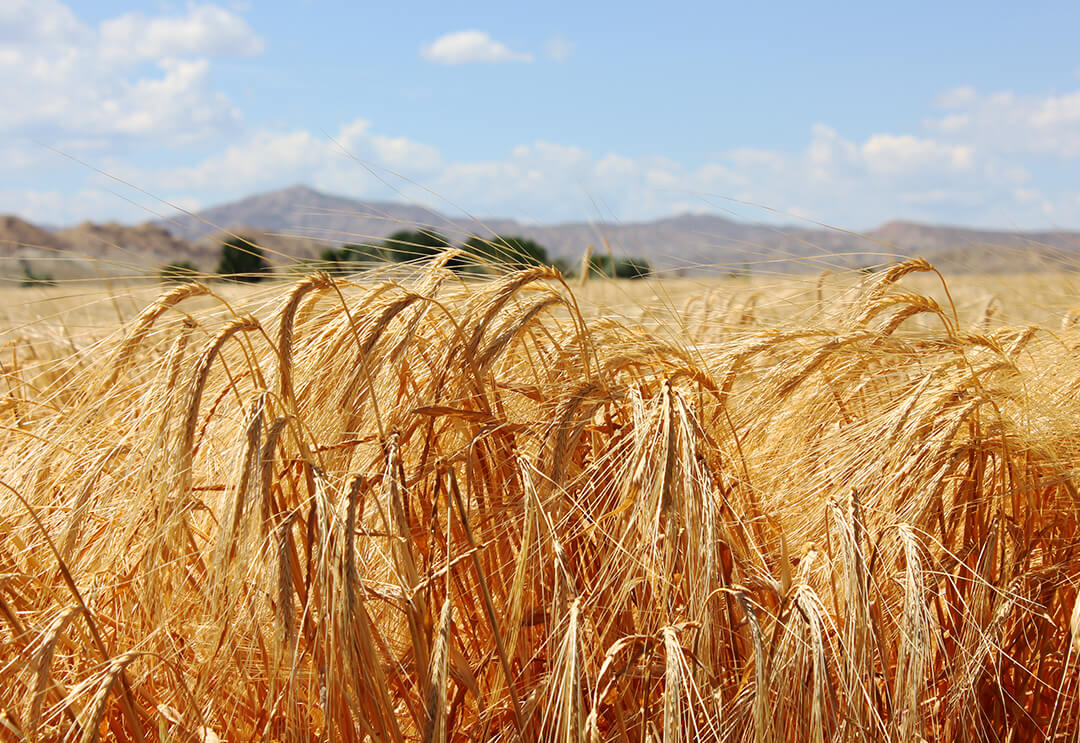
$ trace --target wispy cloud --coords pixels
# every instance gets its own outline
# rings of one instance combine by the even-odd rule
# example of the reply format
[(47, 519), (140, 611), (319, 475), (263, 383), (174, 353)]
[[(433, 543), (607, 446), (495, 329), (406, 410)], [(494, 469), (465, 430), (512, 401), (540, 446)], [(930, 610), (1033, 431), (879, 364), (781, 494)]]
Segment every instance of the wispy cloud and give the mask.
[(562, 63), (569, 59), (573, 54), (575, 50), (575, 45), (559, 35), (548, 40), (545, 44), (545, 52), (550, 59), (556, 62)]
[[(426, 204), (431, 192), (443, 195), (473, 213), (552, 221), (582, 218), (594, 196), (621, 219), (649, 219), (723, 203), (710, 195), (727, 196), (860, 229), (897, 216), (942, 222), (955, 213), (971, 222), (987, 222), (989, 211), (1019, 221), (1041, 221), (1054, 206), (1023, 191), (1023, 178), (962, 143), (906, 134), (878, 133), (851, 140), (825, 124), (814, 125), (804, 148), (796, 152), (741, 148), (720, 152), (692, 168), (665, 157), (592, 152), (580, 147), (540, 140), (520, 145), (492, 159), (455, 160), (428, 143), (377, 133), (365, 118), (341, 126), (332, 141), (397, 184), (395, 191), (368, 174), (323, 137), (303, 129), (287, 132), (254, 132), (245, 141), (184, 170), (124, 173), (127, 179), (155, 190), (198, 194), (206, 202), (237, 197), (257, 188), (303, 181), (324, 189), (362, 198), (410, 198)], [(1076, 205), (1062, 202), (1057, 217), (1067, 219), (1079, 215)], [(747, 216), (769, 219), (764, 212)]]
[(128, 13), (101, 23), (100, 38), (103, 54), (121, 58), (150, 59), (185, 56), (253, 56), (263, 51), (265, 44), (241, 17), (222, 8), (211, 5), (192, 6), (184, 16), (149, 17), (137, 12)]
[[(853, 139), (822, 123), (811, 127), (803, 147), (794, 151), (740, 148), (717, 152), (700, 164), (688, 165), (657, 155), (628, 156), (617, 152), (596, 152), (568, 144), (534, 140), (488, 159), (455, 159), (429, 143), (377, 131), (367, 119), (357, 118), (342, 125), (331, 138), (301, 127), (289, 131), (251, 130), (244, 140), (186, 167), (153, 169), (112, 167), (113, 174), (171, 199), (194, 196), (204, 203), (227, 201), (254, 191), (303, 181), (323, 190), (366, 199), (404, 199), (428, 204), (436, 193), (474, 214), (505, 216), (544, 222), (580, 219), (590, 214), (590, 203), (604, 203), (605, 216), (634, 220), (657, 218), (682, 211), (736, 210), (742, 218), (791, 221), (797, 214), (851, 229), (869, 229), (891, 218), (997, 226), (1038, 226), (1080, 223), (1080, 195), (1075, 188), (1036, 190), (1016, 153), (933, 131), (931, 122), (918, 134), (880, 132)], [(75, 219), (107, 213), (106, 200), (39, 192), (7, 201), (32, 215), (51, 211)], [(725, 197), (776, 209), (776, 213), (736, 205)], [(342, 149), (374, 170), (368, 171), (344, 153)]]
[(452, 65), (475, 63), (530, 62), (534, 60), (533, 54), (512, 50), (505, 44), (494, 39), (486, 32), (478, 30), (464, 30), (443, 35), (430, 44), (422, 46), (421, 53), (425, 59), (439, 64)]
[(969, 86), (962, 86), (947, 90), (937, 96), (935, 101), (935, 105), (940, 108), (951, 109), (962, 108), (971, 104), (977, 97), (977, 91), (973, 88)]
[(972, 88), (963, 88), (947, 93), (944, 97), (952, 111), (940, 119), (927, 121), (928, 128), (942, 137), (964, 142), (989, 151), (1004, 153), (1025, 153), (1069, 159), (1080, 159), (1080, 90), (1044, 96), (1018, 95), (1011, 91), (983, 93)]

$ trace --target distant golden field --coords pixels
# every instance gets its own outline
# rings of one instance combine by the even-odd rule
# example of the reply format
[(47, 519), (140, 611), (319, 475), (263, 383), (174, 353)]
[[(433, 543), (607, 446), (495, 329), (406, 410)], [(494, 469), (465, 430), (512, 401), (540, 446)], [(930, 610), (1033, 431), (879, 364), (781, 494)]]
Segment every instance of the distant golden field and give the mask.
[[(776, 320), (791, 319), (812, 308), (814, 302), (831, 299), (867, 278), (865, 274), (839, 271), (786, 276), (672, 278), (637, 281), (592, 280), (581, 286), (577, 279), (568, 280), (583, 309), (633, 318), (646, 314), (681, 312), (688, 301), (706, 300), (716, 313), (749, 300)], [(99, 282), (74, 282), (57, 286), (37, 288), (0, 288), (0, 331), (7, 336), (41, 320), (44, 326), (66, 326), (75, 334), (116, 330), (120, 320), (129, 321), (162, 292), (162, 284), (148, 283), (105, 285)], [(995, 322), (1055, 324), (1072, 309), (1080, 309), (1080, 274), (1061, 273), (979, 274), (966, 273), (944, 276), (962, 322), (977, 322), (991, 303)], [(231, 300), (271, 301), (289, 281), (278, 281), (252, 285), (215, 284), (215, 290)], [(945, 304), (949, 301), (938, 276), (918, 273), (906, 278), (902, 287)], [(214, 300), (196, 299), (189, 303), (192, 308), (214, 306)], [(378, 282), (378, 277), (368, 277), (360, 283)]]
[(578, 741), (1071, 740), (1080, 728), (1080, 615), (1074, 612), (1080, 575), (1080, 325), (1080, 283), (1068, 274), (943, 277), (917, 258), (875, 272), (775, 277), (569, 282), (546, 267), (465, 283), (437, 264), (408, 277), (307, 278), (242, 287), (220, 283), (113, 287), (83, 284), (0, 291), (0, 740), (355, 741), (547, 740)]

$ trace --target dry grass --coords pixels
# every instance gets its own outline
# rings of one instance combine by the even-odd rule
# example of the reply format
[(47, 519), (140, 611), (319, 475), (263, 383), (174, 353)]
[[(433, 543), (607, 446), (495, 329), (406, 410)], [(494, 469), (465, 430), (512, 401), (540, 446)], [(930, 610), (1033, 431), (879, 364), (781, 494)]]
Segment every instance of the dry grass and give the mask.
[(622, 309), (610, 283), (571, 288), (546, 268), (465, 286), (437, 266), (408, 281), (355, 284), (317, 274), (286, 289), (224, 299), (216, 288), (191, 287), (115, 311), (127, 320), (125, 333), (70, 333), (71, 313), (49, 310), (52, 326), (12, 320), (0, 394), (0, 739), (22, 740), (704, 740), (1070, 740), (1077, 730), (1077, 466), (1080, 461), (1080, 338), (1067, 285), (1041, 306), (1024, 306), (1006, 289), (948, 293), (928, 265), (911, 261), (870, 277), (836, 276), (709, 288), (640, 282)]

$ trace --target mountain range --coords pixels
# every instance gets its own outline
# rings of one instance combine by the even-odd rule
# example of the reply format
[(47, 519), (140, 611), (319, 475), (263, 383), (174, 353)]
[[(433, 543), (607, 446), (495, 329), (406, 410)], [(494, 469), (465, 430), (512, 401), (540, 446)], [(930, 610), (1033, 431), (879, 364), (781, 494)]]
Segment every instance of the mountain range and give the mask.
[(948, 271), (1004, 271), (1072, 268), (1080, 264), (1080, 233), (1061, 231), (1035, 232), (994, 231), (894, 221), (862, 234), (823, 227), (797, 225), (777, 226), (740, 222), (712, 214), (686, 214), (647, 222), (528, 224), (505, 218), (455, 218), (418, 205), (387, 202), (364, 202), (297, 186), (251, 196), (192, 214), (183, 213), (137, 226), (87, 223), (62, 230), (47, 230), (13, 216), (0, 217), (0, 274), (10, 277), (29, 272), (62, 278), (151, 274), (168, 261), (185, 260), (212, 271), (223, 233), (243, 234), (263, 246), (272, 262), (279, 265), (316, 257), (325, 248), (347, 242), (375, 242), (400, 229), (430, 228), (459, 243), (471, 236), (520, 235), (541, 243), (552, 257), (577, 261), (590, 244), (597, 251), (646, 258), (658, 270), (690, 274), (704, 270), (778, 273), (876, 265), (918, 253)]

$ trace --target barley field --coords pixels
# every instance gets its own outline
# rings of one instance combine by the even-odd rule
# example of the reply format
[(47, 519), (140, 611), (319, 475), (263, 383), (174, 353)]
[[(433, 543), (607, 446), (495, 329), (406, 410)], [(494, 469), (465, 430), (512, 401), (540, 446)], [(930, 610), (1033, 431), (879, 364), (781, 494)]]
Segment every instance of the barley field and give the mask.
[(753, 741), (1073, 740), (1078, 731), (1078, 467), (1080, 463), (1080, 288), (1068, 274), (947, 278), (916, 258), (876, 272), (698, 280), (568, 283), (554, 269), (538, 268), (463, 283), (437, 262), (406, 278), (312, 276), (248, 289), (212, 283), (108, 289), (68, 286), (3, 292), (0, 345), (0, 741)]

